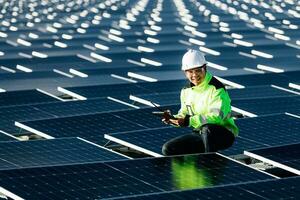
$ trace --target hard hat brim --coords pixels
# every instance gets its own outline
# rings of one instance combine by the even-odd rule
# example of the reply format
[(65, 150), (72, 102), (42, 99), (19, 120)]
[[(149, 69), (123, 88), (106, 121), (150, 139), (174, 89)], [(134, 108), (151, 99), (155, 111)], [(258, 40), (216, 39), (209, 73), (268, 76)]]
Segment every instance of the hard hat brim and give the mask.
[(202, 68), (207, 65), (206, 64), (205, 62), (203, 65), (199, 66), (194, 66), (190, 68), (188, 67), (181, 66), (182, 71), (190, 70), (198, 68)]

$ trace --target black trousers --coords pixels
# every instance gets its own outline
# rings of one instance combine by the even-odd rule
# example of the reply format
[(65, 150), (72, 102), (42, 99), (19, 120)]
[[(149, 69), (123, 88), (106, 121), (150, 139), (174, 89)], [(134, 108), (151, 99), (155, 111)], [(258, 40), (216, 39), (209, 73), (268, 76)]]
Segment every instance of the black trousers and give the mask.
[(229, 148), (233, 144), (235, 139), (234, 134), (227, 129), (222, 126), (214, 124), (206, 124), (201, 127), (200, 133), (193, 133), (180, 136), (172, 139), (167, 142), (163, 145), (162, 150), (163, 155), (174, 155), (189, 154), (198, 153), (215, 152)]

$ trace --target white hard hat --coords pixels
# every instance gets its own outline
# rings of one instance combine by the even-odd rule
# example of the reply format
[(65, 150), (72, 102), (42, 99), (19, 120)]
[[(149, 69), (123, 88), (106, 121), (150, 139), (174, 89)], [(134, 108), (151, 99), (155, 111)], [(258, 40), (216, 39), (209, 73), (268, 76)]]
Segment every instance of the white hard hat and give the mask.
[(206, 65), (206, 61), (204, 56), (200, 51), (196, 50), (190, 49), (184, 55), (182, 59), (182, 69), (183, 71), (199, 67), (202, 67), (205, 63)]

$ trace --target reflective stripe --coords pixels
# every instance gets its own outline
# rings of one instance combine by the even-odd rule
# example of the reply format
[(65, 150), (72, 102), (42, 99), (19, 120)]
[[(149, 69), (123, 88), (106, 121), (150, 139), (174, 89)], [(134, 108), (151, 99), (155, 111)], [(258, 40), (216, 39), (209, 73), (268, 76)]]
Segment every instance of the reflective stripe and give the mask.
[(202, 125), (207, 123), (207, 118), (201, 115), (199, 115), (200, 117), (200, 121)]
[(192, 109), (191, 105), (186, 105), (187, 110), (189, 115), (192, 116), (194, 115), (194, 113)]
[(212, 108), (211, 110), (210, 108), (210, 113), (216, 114), (218, 116), (222, 119), (224, 118), (224, 115), (223, 111), (218, 108)]
[(224, 119), (226, 120), (231, 118), (231, 112), (227, 114)]

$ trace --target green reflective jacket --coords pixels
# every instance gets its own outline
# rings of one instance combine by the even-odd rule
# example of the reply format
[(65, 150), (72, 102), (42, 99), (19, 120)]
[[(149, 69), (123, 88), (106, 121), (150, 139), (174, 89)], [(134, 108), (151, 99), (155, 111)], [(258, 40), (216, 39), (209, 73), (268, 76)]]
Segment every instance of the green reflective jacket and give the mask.
[(182, 89), (180, 98), (181, 102), (181, 107), (178, 113), (175, 117), (180, 118), (190, 115), (189, 122), (189, 126), (197, 129), (198, 128), (205, 124), (217, 124), (223, 126), (232, 132), (237, 136), (239, 131), (237, 126), (235, 125), (234, 120), (231, 116), (231, 101), (229, 96), (223, 84), (214, 77), (207, 71), (203, 82), (197, 86), (189, 86)]

